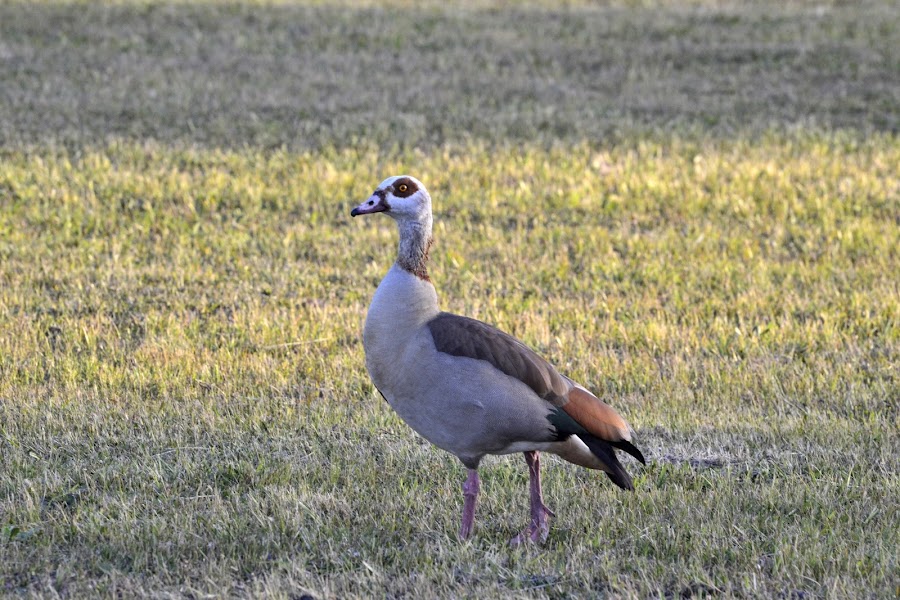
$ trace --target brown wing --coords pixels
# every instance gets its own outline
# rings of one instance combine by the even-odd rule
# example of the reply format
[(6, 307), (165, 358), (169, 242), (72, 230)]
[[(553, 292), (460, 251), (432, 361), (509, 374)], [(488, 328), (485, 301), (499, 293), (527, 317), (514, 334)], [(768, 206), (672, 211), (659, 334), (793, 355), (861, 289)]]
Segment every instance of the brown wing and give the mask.
[(631, 479), (616, 458), (613, 447), (625, 450), (643, 463), (644, 459), (639, 450), (631, 444), (630, 428), (617, 412), (585, 389), (559, 374), (553, 366), (529, 348), (511, 336), (485, 323), (469, 318), (447, 313), (442, 313), (427, 323), (437, 350), (451, 355), (487, 361), (500, 371), (523, 382), (539, 396), (555, 406), (546, 418), (556, 430), (558, 439), (564, 439), (571, 435), (578, 435), (587, 446), (607, 466), (607, 474), (616, 484), (625, 489), (632, 489)]
[(427, 323), (438, 351), (455, 356), (465, 357), (487, 361), (500, 371), (523, 382), (542, 398), (558, 406), (563, 404), (571, 386), (570, 382), (559, 374), (553, 366), (529, 348), (511, 336), (487, 324), (477, 320), (447, 313), (441, 313)]
[(583, 387), (568, 380), (572, 387), (563, 404), (553, 409), (548, 418), (560, 436), (578, 435), (596, 455), (606, 462), (606, 458), (597, 452), (597, 447), (610, 446), (626, 451), (642, 463), (646, 462), (643, 455), (631, 442), (631, 429), (621, 416), (611, 407), (597, 398)]
[(627, 441), (631, 439), (630, 428), (623, 418), (611, 407), (583, 388), (576, 385), (568, 393), (568, 401), (561, 406), (562, 410), (590, 433), (603, 440), (610, 442)]

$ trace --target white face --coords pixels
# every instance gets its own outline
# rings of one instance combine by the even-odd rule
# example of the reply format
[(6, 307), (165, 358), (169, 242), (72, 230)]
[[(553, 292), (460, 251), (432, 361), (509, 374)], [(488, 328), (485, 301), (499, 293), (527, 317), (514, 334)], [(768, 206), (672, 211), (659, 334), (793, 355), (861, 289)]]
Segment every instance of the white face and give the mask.
[(430, 196), (422, 183), (414, 177), (408, 176), (393, 176), (383, 181), (368, 200), (362, 203), (351, 212), (352, 216), (383, 212), (396, 219), (420, 219), (429, 214), (431, 210)]

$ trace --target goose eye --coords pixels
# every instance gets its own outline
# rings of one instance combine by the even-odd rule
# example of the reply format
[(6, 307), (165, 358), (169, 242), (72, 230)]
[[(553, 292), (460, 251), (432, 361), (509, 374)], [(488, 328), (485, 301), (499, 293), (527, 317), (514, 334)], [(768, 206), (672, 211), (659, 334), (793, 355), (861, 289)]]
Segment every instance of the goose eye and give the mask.
[(408, 185), (406, 184), (401, 184), (398, 186), (398, 190), (401, 192), (406, 192), (408, 189)]

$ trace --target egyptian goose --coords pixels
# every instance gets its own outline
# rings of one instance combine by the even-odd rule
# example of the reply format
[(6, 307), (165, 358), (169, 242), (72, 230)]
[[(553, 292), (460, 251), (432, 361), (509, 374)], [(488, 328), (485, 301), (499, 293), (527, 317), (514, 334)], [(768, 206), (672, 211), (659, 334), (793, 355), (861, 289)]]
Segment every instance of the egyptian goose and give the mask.
[(604, 471), (617, 486), (632, 491), (632, 480), (618, 460), (614, 449), (622, 449), (644, 463), (642, 454), (631, 442), (631, 428), (613, 408), (567, 377), (517, 339), (481, 321), (440, 311), (426, 265), (433, 240), (431, 197), (420, 181), (410, 176), (392, 176), (381, 183), (369, 199), (352, 210), (351, 217), (382, 212), (396, 220), (400, 234), (398, 258), (374, 293), (364, 326), (365, 365), (375, 386), (403, 420), (431, 443), (457, 456), (469, 471), (463, 487), (464, 505), (459, 535), (463, 540), (472, 533), (476, 501), (480, 488), (477, 468), (484, 455), (523, 452), (530, 472), (531, 524), (511, 542), (544, 541), (549, 533), (548, 517), (555, 515), (544, 505), (541, 492), (539, 451), (551, 452), (574, 464)]

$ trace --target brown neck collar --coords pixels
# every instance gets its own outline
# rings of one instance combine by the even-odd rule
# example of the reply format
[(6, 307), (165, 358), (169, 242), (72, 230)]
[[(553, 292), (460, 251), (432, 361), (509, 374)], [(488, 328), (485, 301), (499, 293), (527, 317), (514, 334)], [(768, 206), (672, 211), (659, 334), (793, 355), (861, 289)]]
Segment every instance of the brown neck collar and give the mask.
[(400, 242), (397, 263), (400, 267), (425, 281), (431, 281), (427, 271), (427, 264), (431, 247), (433, 243), (430, 227), (417, 223), (401, 225), (400, 232)]

